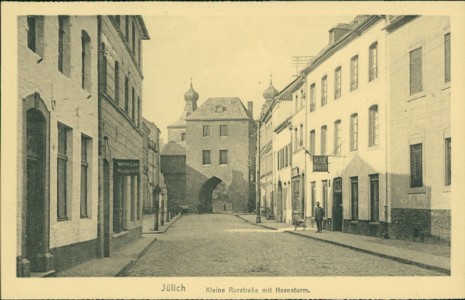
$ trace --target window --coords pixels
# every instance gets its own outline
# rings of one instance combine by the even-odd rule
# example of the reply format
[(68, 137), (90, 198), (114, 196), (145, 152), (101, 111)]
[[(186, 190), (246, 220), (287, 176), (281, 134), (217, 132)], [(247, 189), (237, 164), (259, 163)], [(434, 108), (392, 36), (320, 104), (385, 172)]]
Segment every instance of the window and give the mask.
[(316, 108), (316, 87), (314, 82), (310, 87), (310, 112), (314, 111)]
[(315, 130), (311, 130), (313, 131), (310, 131), (310, 154), (313, 155), (315, 154), (315, 146), (316, 148), (315, 143), (316, 143), (315, 138)]
[(450, 82), (451, 80), (451, 37), (450, 33), (447, 33), (444, 37), (444, 41), (445, 61), (445, 82)]
[(378, 68), (378, 59), (377, 46), (377, 42), (374, 42), (369, 48), (369, 81), (371, 81), (377, 78)]
[(316, 184), (314, 181), (310, 183), (311, 187), (310, 186), (311, 196), (311, 215), (314, 216), (314, 211), (316, 200)]
[(373, 105), (369, 110), (369, 147), (378, 145), (379, 139), (379, 122), (378, 111), (378, 107), (377, 105)]
[(324, 209), (326, 213), (328, 205), (328, 194), (329, 196), (328, 189), (328, 181), (326, 180), (322, 180), (322, 204), (321, 204), (323, 209)]
[(445, 141), (445, 184), (446, 186), (450, 186), (451, 184), (451, 138), (446, 138)]
[(186, 137), (186, 133), (181, 133), (181, 141), (185, 141)]
[(339, 67), (335, 69), (334, 89), (334, 98), (337, 99), (341, 97), (341, 67)]
[(81, 218), (86, 218), (90, 215), (88, 215), (89, 187), (90, 182), (89, 179), (89, 152), (91, 145), (91, 139), (83, 135), (81, 137), (81, 171), (80, 194), (80, 214)]
[(215, 112), (224, 112), (226, 109), (227, 108), (221, 105), (217, 105), (215, 108)]
[(132, 88), (132, 94), (131, 94), (132, 96), (131, 101), (132, 99), (131, 104), (131, 116), (134, 123), (135, 119), (135, 91), (133, 86)]
[(100, 69), (101, 75), (101, 83), (100, 85), (102, 92), (106, 94), (107, 92), (107, 65), (106, 48), (105, 43), (102, 43), (101, 46), (101, 50), (102, 50), (100, 54), (101, 60), (101, 71)]
[(306, 106), (306, 95), (303, 89), (301, 89), (300, 93), (301, 103), (300, 101), (301, 108)]
[(125, 37), (128, 42), (129, 39), (129, 16), (126, 15), (125, 18)]
[(58, 32), (58, 70), (64, 74), (69, 76), (70, 68), (70, 25), (68, 16), (58, 16), (59, 27)]
[(220, 165), (224, 165), (228, 164), (228, 151), (226, 150), (220, 150), (219, 155), (219, 163)]
[(341, 154), (341, 120), (337, 120), (334, 124), (334, 153), (337, 154)]
[(295, 152), (298, 147), (298, 129), (297, 126), (294, 130), (294, 150)]
[(203, 165), (210, 165), (211, 163), (211, 161), (210, 150), (203, 150), (202, 153), (202, 159)]
[(423, 173), (422, 168), (422, 144), (420, 143), (418, 144), (410, 145), (410, 187), (414, 188), (417, 187), (422, 187), (423, 185), (422, 177)]
[(350, 90), (353, 91), (358, 89), (358, 56), (354, 56), (351, 60), (350, 78)]
[(62, 124), (58, 123), (58, 142), (57, 165), (57, 216), (58, 220), (67, 220), (68, 218), (67, 211), (68, 207), (68, 164), (68, 156), (69, 152), (68, 137), (70, 129)]
[(351, 182), (351, 219), (354, 220), (358, 220), (358, 177), (352, 177), (350, 178)]
[(379, 178), (378, 174), (372, 174), (374, 175), (369, 175), (370, 177), (370, 220), (373, 221), (379, 221)]
[(422, 48), (420, 47), (410, 52), (410, 95), (420, 92), (423, 90), (422, 83)]
[(299, 142), (299, 146), (302, 147), (303, 145), (303, 124), (300, 124), (300, 129)]
[(135, 54), (135, 26), (133, 21), (132, 23), (132, 50), (134, 56)]
[(136, 183), (135, 182), (135, 177), (137, 176), (130, 176), (130, 221), (134, 221), (135, 219), (135, 208), (136, 202), (135, 187)]
[(326, 155), (326, 150), (327, 132), (327, 126), (325, 125), (321, 127), (321, 155)]
[(44, 16), (27, 16), (27, 23), (28, 27), (27, 32), (27, 38), (28, 48), (30, 49), (42, 57), (44, 54)]
[(358, 115), (356, 114), (352, 114), (350, 120), (351, 120), (350, 127), (350, 150), (353, 151), (357, 150), (358, 148)]
[(220, 137), (224, 137), (228, 136), (228, 129), (227, 125), (220, 125)]
[(203, 137), (207, 137), (210, 136), (210, 125), (203, 125)]
[(323, 106), (327, 104), (327, 76), (324, 76), (321, 81), (321, 106)]
[(298, 111), (300, 106), (299, 105), (299, 98), (297, 94), (295, 96), (295, 109), (296, 113)]
[(129, 113), (129, 80), (127, 76), (125, 76), (125, 112), (128, 113)]
[(140, 119), (141, 111), (142, 111), (141, 108), (141, 103), (140, 96), (138, 96), (137, 99), (137, 112), (136, 110), (137, 116), (137, 121), (136, 123), (139, 127), (140, 125), (140, 121), (141, 117)]
[(115, 65), (114, 69), (115, 75), (114, 73), (115, 81), (115, 101), (118, 105), (119, 101), (119, 72), (120, 74), (119, 67), (119, 62), (117, 61), (115, 61)]
[(114, 18), (116, 25), (119, 29), (120, 25), (120, 21), (121, 22), (120, 18), (121, 19), (119, 15), (115, 15)]
[(90, 92), (91, 88), (91, 55), (90, 42), (90, 38), (86, 31), (82, 31), (81, 34), (81, 43), (82, 49), (81, 47), (82, 52), (81, 63), (82, 61), (81, 72), (81, 76), (82, 78), (81, 83), (81, 87), (89, 92)]

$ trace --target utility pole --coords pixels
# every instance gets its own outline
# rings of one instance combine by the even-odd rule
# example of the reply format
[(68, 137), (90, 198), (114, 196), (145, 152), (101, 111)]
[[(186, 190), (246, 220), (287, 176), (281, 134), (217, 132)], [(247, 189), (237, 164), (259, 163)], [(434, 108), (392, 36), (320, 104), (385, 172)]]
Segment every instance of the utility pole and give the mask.
[(293, 65), (295, 65), (296, 71), (294, 77), (296, 77), (300, 76), (300, 71), (302, 67), (304, 67), (310, 63), (310, 61), (314, 59), (314, 56), (293, 56)]

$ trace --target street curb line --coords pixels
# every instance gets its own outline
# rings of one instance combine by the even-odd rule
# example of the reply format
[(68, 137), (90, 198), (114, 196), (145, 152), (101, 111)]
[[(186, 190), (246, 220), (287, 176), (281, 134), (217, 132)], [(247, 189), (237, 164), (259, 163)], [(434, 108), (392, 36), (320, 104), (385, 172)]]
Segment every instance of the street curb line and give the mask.
[(440, 267), (430, 265), (410, 260), (402, 258), (381, 253), (361, 248), (341, 243), (333, 241), (322, 239), (315, 237), (307, 235), (300, 234), (296, 232), (290, 231), (283, 231), (286, 233), (308, 238), (328, 243), (348, 248), (352, 250), (369, 254), (389, 259), (397, 261), (401, 263), (418, 266), (419, 267), (433, 270), (450, 275), (451, 271), (448, 269)]
[[(142, 256), (144, 256), (153, 245), (156, 242), (157, 238), (155, 237), (137, 256), (136, 258), (131, 259), (131, 261), (122, 268), (115, 276), (116, 277), (124, 277), (127, 273), (137, 262)], [(164, 234), (171, 226), (171, 225), (175, 223), (180, 217), (181, 219), (181, 215), (180, 215), (167, 226), (163, 232)]]
[(244, 221), (250, 224), (257, 226), (261, 226), (261, 227), (277, 231), (278, 229), (276, 228), (267, 226), (260, 223), (259, 224), (255, 223), (252, 222), (246, 219), (241, 217), (241, 216), (236, 214), (235, 216)]

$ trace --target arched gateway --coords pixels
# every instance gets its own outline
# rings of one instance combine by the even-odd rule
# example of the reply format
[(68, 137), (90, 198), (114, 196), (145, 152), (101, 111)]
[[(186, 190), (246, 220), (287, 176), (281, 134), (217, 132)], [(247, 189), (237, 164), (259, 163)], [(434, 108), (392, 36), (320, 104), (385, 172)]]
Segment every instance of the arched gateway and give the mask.
[(212, 194), (214, 190), (222, 181), (222, 180), (214, 176), (201, 185), (198, 196), (200, 206), (203, 212), (213, 212), (213, 203)]

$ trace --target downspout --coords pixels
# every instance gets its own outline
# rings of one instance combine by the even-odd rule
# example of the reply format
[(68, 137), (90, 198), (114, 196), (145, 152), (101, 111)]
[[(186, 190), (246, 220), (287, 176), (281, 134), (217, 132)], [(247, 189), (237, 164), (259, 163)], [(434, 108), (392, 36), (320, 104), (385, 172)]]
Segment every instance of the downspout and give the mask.
[[(307, 154), (304, 146), (304, 173), (302, 186), (303, 188), (303, 219), (304, 223), (306, 220), (306, 211), (307, 207), (306, 202), (308, 202), (305, 194), (307, 190), (305, 187), (306, 187), (306, 182), (308, 177), (307, 166)], [(304, 139), (304, 141), (306, 141), (307, 135), (307, 122), (309, 103), (307, 100), (309, 100), (309, 97), (307, 97), (307, 79), (306, 75), (304, 80), (303, 77), (303, 73), (301, 73), (301, 77), (304, 82), (305, 96), (305, 102), (306, 104), (304, 108), (305, 110), (304, 135), (303, 133)], [(305, 146), (307, 144), (303, 142)]]
[(105, 220), (104, 215), (104, 201), (103, 180), (104, 174), (102, 174), (103, 170), (103, 159), (104, 147), (102, 129), (103, 129), (102, 120), (101, 113), (102, 115), (102, 108), (101, 85), (101, 67), (100, 65), (101, 61), (100, 56), (102, 52), (101, 41), (101, 28), (102, 30), (101, 19), (102, 18), (99, 14), (97, 17), (97, 62), (97, 75), (98, 105), (98, 174), (98, 225), (97, 229), (98, 239), (98, 245), (97, 256), (100, 258), (104, 257), (104, 242), (105, 238), (104, 233)]
[(390, 155), (389, 138), (389, 123), (390, 97), (390, 80), (389, 73), (390, 75), (389, 54), (389, 49), (387, 41), (389, 33), (386, 30), (385, 35), (385, 68), (386, 72), (384, 72), (385, 76), (386, 76), (385, 81), (385, 128), (385, 168), (386, 172), (385, 177), (385, 196), (384, 219), (385, 223), (383, 236), (385, 239), (389, 239), (389, 211), (390, 207), (389, 186), (390, 182), (389, 179), (390, 174), (389, 170), (389, 166), (390, 161), (388, 157)]
[(260, 166), (261, 162), (260, 157), (260, 129), (261, 125), (260, 116), (259, 119), (257, 123), (257, 144), (256, 142), (257, 147), (257, 151), (256, 155), (257, 159), (256, 166), (256, 214), (256, 223), (261, 223), (260, 208), (261, 208), (260, 204), (261, 200), (260, 198), (261, 196), (261, 192), (260, 187), (261, 189), (260, 182)]

